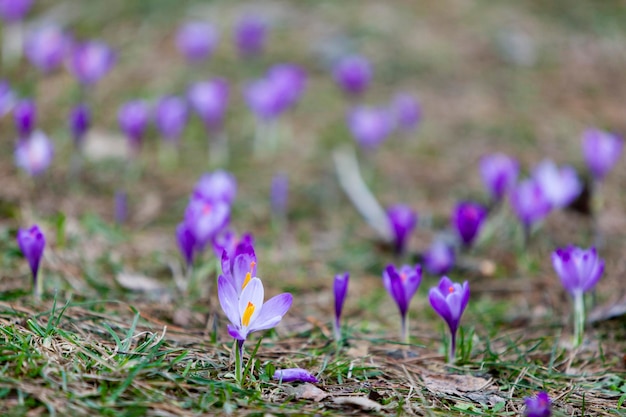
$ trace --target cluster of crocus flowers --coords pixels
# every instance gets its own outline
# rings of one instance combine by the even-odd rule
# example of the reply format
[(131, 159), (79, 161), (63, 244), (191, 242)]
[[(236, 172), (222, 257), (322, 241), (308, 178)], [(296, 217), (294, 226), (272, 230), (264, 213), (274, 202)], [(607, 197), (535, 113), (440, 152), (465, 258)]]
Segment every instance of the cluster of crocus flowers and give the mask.
[(411, 300), (421, 284), (422, 276), (422, 270), (420, 265), (416, 265), (412, 267), (408, 265), (404, 265), (399, 269), (392, 265), (388, 265), (383, 272), (383, 285), (389, 294), (396, 303), (400, 313), (401, 319), (401, 340), (406, 343), (408, 342), (408, 311)]
[(595, 248), (585, 249), (572, 246), (567, 246), (569, 247), (556, 249), (552, 254), (552, 264), (563, 285), (573, 298), (574, 302), (574, 346), (577, 347), (581, 345), (583, 341), (585, 321), (585, 313), (584, 294), (594, 288), (604, 272), (604, 261), (599, 257)]
[(343, 307), (347, 294), (349, 282), (350, 277), (348, 272), (336, 275), (334, 279), (333, 289), (335, 305), (335, 319), (333, 324), (334, 334), (335, 341), (338, 343), (341, 339), (341, 321), (340, 321), (343, 309)]
[(42, 293), (43, 286), (42, 281), (38, 278), (40, 262), (42, 257), (46, 242), (45, 236), (38, 225), (34, 225), (28, 229), (19, 229), (17, 235), (17, 242), (20, 249), (26, 258), (29, 264), (33, 279), (33, 287), (35, 297), (40, 298)]
[(526, 417), (551, 417), (551, 401), (547, 393), (542, 391), (542, 392), (537, 393), (537, 395), (533, 397), (528, 397), (524, 399), (525, 405), (526, 407), (524, 413)]
[(417, 225), (418, 218), (417, 214), (409, 205), (402, 204), (391, 205), (387, 210), (387, 217), (393, 233), (393, 241), (394, 249), (397, 254), (403, 254), (406, 248), (407, 242), (410, 235)]
[(454, 363), (456, 355), (456, 337), (461, 317), (469, 301), (470, 291), (468, 282), (466, 281), (461, 284), (453, 282), (446, 276), (443, 276), (437, 286), (429, 289), (429, 300), (432, 307), (442, 318), (448, 325), (450, 332), (448, 355), (448, 359), (449, 363)]

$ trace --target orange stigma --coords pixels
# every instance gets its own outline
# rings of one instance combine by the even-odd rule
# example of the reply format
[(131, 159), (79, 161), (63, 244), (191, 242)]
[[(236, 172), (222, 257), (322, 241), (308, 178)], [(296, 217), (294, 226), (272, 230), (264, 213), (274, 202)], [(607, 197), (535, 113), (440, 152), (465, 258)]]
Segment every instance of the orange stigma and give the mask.
[(256, 264), (255, 260), (250, 263), (250, 268), (249, 272), (246, 273), (244, 281), (242, 285), (242, 289), (244, 289), (252, 278), (252, 271)]
[(255, 310), (255, 305), (250, 302), (249, 301), (244, 311), (242, 318), (242, 322), (243, 326), (249, 326), (250, 320)]
[(208, 204), (208, 203), (203, 206), (202, 213), (205, 215), (209, 214), (211, 212), (212, 208), (211, 204)]
[(455, 287), (451, 286), (449, 288), (449, 293), (454, 293), (454, 288)]
[(400, 277), (403, 282), (407, 280), (406, 279), (407, 277), (405, 273), (401, 273), (400, 276)]

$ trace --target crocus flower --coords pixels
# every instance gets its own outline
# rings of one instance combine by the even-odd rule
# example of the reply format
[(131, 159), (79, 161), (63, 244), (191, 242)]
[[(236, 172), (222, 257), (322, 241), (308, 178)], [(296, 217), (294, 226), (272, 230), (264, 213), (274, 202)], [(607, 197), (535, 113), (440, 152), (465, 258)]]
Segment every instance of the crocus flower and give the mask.
[(578, 177), (574, 168), (569, 166), (565, 166), (559, 169), (553, 161), (547, 160), (543, 160), (533, 171), (533, 177), (536, 182), (542, 189), (546, 197), (552, 206), (556, 208), (567, 207), (582, 191), (582, 184)]
[(186, 23), (180, 27), (176, 36), (176, 45), (181, 54), (188, 60), (194, 62), (205, 60), (212, 54), (219, 40), (219, 33), (212, 25), (206, 22), (198, 21), (192, 21)]
[(551, 204), (540, 185), (534, 179), (528, 179), (519, 183), (512, 191), (510, 198), (510, 202), (513, 210), (524, 227), (525, 235), (529, 234), (531, 226), (536, 222), (541, 220), (548, 215), (552, 208)]
[(198, 250), (202, 251), (206, 246), (228, 223), (230, 215), (230, 207), (227, 203), (218, 200), (214, 201), (209, 201), (192, 197), (185, 211), (185, 221), (194, 237)]
[(423, 259), (424, 265), (427, 271), (434, 275), (443, 275), (450, 271), (454, 265), (455, 261), (455, 253), (453, 247), (445, 242), (441, 239), (437, 239), (432, 243), (430, 247), (423, 255)]
[(456, 206), (452, 214), (451, 221), (453, 228), (457, 233), (461, 239), (462, 243), (467, 247), (471, 246), (478, 234), (487, 216), (487, 209), (478, 203), (472, 202), (459, 202)]
[(114, 218), (116, 223), (121, 225), (121, 224), (125, 223), (128, 215), (128, 201), (126, 192), (122, 190), (116, 190), (114, 197)]
[(237, 191), (237, 181), (232, 173), (222, 170), (215, 170), (215, 171), (203, 174), (195, 185), (193, 192), (193, 197), (209, 202), (214, 201), (221, 201), (231, 205), (235, 199)]
[(13, 112), (14, 120), (17, 131), (20, 138), (26, 138), (31, 135), (36, 125), (37, 115), (36, 106), (34, 101), (30, 99), (19, 100), (15, 106)]
[(147, 125), (149, 121), (150, 113), (148, 105), (144, 100), (133, 100), (125, 103), (121, 106), (118, 112), (118, 120), (120, 128), (125, 135), (127, 136), (131, 150), (135, 153), (137, 153), (140, 147)]
[(583, 133), (582, 144), (583, 156), (587, 165), (593, 176), (597, 180), (602, 180), (618, 161), (621, 156), (624, 142), (620, 137), (612, 133), (596, 129), (588, 129)]
[(6, 22), (13, 22), (22, 20), (28, 12), (33, 4), (33, 0), (0, 0), (0, 18)]
[(452, 282), (447, 276), (443, 276), (438, 285), (429, 290), (429, 300), (432, 307), (446, 322), (449, 328), (451, 334), (449, 352), (449, 362), (453, 363), (455, 359), (456, 347), (456, 335), (461, 317), (469, 301), (470, 291), (468, 282), (466, 281), (462, 284)]
[(333, 77), (338, 86), (346, 93), (357, 96), (363, 93), (369, 86), (372, 76), (372, 69), (368, 60), (361, 56), (355, 55), (342, 58), (333, 68)]
[(44, 172), (49, 166), (52, 160), (54, 153), (53, 144), (43, 132), (39, 131), (35, 131), (29, 138), (19, 140), (16, 145), (15, 156), (16, 165), (27, 173), (32, 176), (36, 176)]
[(528, 397), (524, 399), (526, 407), (524, 416), (528, 417), (551, 417), (551, 400), (546, 392), (540, 392), (534, 397)]
[(280, 63), (269, 68), (265, 77), (272, 82), (277, 91), (280, 108), (284, 111), (293, 106), (297, 103), (306, 89), (307, 77), (306, 71), (301, 67), (295, 64), (289, 63)]
[(345, 273), (336, 275), (334, 279), (334, 283), (333, 287), (335, 303), (335, 312), (334, 331), (335, 339), (338, 343), (341, 339), (341, 329), (340, 320), (343, 307), (347, 293), (349, 282), (349, 273), (347, 272)]
[(393, 233), (394, 243), (394, 248), (397, 254), (401, 254), (404, 252), (408, 238), (416, 226), (418, 218), (417, 214), (409, 205), (402, 204), (391, 205), (387, 210), (387, 217)]
[(167, 140), (173, 142), (177, 142), (187, 122), (188, 116), (187, 106), (186, 103), (182, 98), (174, 96), (168, 96), (160, 99), (157, 104), (155, 112), (155, 124), (161, 135)]
[(421, 109), (416, 99), (411, 95), (407, 93), (399, 93), (394, 96), (391, 105), (391, 109), (395, 119), (396, 126), (401, 130), (408, 132), (415, 130), (421, 118)]
[(388, 137), (392, 130), (392, 122), (387, 110), (372, 107), (358, 106), (348, 113), (347, 122), (349, 129), (353, 137), (360, 146), (366, 150), (373, 151)]
[(582, 342), (585, 322), (584, 299), (584, 293), (592, 289), (600, 279), (604, 271), (604, 262), (598, 255), (595, 247), (588, 249), (584, 249), (572, 246), (567, 246), (569, 247), (556, 249), (552, 254), (552, 260), (553, 266), (566, 290), (571, 294), (574, 300), (575, 326), (575, 334), (574, 343), (577, 348)]
[(15, 94), (12, 89), (9, 83), (5, 80), (0, 80), (0, 117), (2, 117), (10, 112), (13, 108), (15, 104), (16, 100)]
[[(245, 233), (240, 236), (238, 236), (236, 232), (227, 228), (223, 228), (212, 240), (212, 244), (214, 252), (217, 258), (221, 259), (226, 251), (226, 256), (229, 260), (228, 262), (234, 259), (234, 258), (238, 252), (240, 245), (246, 244), (247, 245), (254, 246), (254, 237), (249, 233)], [(232, 265), (230, 269), (232, 271)]]
[(270, 195), (271, 211), (277, 218), (282, 219), (284, 218), (287, 212), (289, 185), (289, 180), (287, 175), (283, 173), (279, 173), (273, 176), (271, 184)]
[(228, 251), (224, 250), (221, 257), (221, 265), (224, 278), (228, 280), (239, 295), (254, 276), (257, 276), (257, 260), (252, 241), (249, 235), (247, 239), (244, 237), (236, 246), (233, 252), (229, 253)]
[(258, 54), (263, 50), (266, 38), (267, 31), (267, 27), (264, 21), (257, 16), (253, 15), (244, 15), (237, 23), (234, 29), (234, 42), (241, 56), (250, 56)]
[(248, 107), (258, 119), (269, 121), (275, 119), (283, 113), (284, 109), (283, 101), (280, 96), (280, 91), (277, 85), (271, 79), (262, 78), (247, 84), (244, 88), (244, 98)]
[(383, 284), (388, 293), (397, 304), (401, 317), (401, 338), (404, 342), (408, 342), (408, 311), (410, 302), (415, 293), (418, 289), (422, 278), (422, 270), (419, 264), (413, 267), (406, 265), (402, 266), (399, 270), (393, 265), (388, 265), (383, 272)]
[(179, 249), (185, 261), (188, 268), (192, 266), (193, 264), (195, 248), (196, 244), (194, 236), (188, 226), (185, 222), (181, 222), (176, 229), (176, 237)]
[(495, 153), (483, 156), (480, 160), (480, 173), (483, 183), (493, 199), (499, 202), (515, 185), (519, 172), (519, 164), (514, 158), (502, 153)]
[(214, 78), (216, 79), (196, 83), (191, 86), (188, 91), (187, 97), (192, 108), (200, 117), (204, 123), (206, 128), (210, 130), (221, 130), (226, 109), (228, 104), (229, 92), (229, 87), (227, 81), (221, 78)]
[(49, 25), (36, 29), (27, 36), (24, 46), (25, 55), (31, 63), (44, 73), (48, 73), (56, 69), (63, 63), (68, 47), (68, 41), (63, 29), (55, 25)]
[(110, 47), (106, 43), (99, 41), (88, 41), (81, 43), (75, 44), (72, 50), (69, 65), (69, 70), (80, 83), (84, 85), (92, 85), (96, 83), (108, 73), (116, 63), (116, 55)]
[(34, 293), (38, 298), (41, 294), (41, 284), (38, 280), (38, 274), (40, 263), (46, 243), (45, 237), (38, 225), (34, 225), (29, 229), (19, 229), (17, 235), (17, 241), (20, 249), (27, 259), (32, 273), (34, 286)]
[(91, 111), (87, 104), (81, 103), (74, 107), (71, 111), (69, 117), (69, 126), (74, 142), (77, 147), (80, 147), (84, 141), (85, 136), (91, 124)]
[(308, 371), (304, 369), (300, 368), (289, 368), (285, 369), (276, 370), (272, 378), (281, 382), (299, 382), (318, 383), (318, 379)]

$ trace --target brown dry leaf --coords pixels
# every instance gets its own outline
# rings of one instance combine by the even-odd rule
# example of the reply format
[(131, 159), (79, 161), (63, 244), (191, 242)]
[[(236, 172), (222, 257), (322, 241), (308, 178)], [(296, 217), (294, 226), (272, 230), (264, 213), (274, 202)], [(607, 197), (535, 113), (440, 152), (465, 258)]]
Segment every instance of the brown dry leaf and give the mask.
[[(289, 389), (288, 390), (291, 394), (295, 395), (296, 399), (309, 399), (317, 402), (321, 401), (329, 396), (329, 393), (325, 392), (316, 386), (310, 383), (305, 383)], [(285, 386), (286, 389), (289, 386)]]
[(467, 392), (482, 391), (491, 385), (492, 381), (487, 379), (470, 375), (444, 374), (438, 375), (432, 374), (430, 375), (423, 375), (422, 379), (427, 389), (434, 393), (441, 392), (451, 394), (458, 394), (462, 392)]
[(343, 396), (341, 397), (334, 397), (333, 400), (334, 403), (340, 405), (347, 405), (357, 407), (369, 411), (374, 411), (379, 412), (383, 407), (378, 403), (369, 399), (369, 398), (362, 396)]

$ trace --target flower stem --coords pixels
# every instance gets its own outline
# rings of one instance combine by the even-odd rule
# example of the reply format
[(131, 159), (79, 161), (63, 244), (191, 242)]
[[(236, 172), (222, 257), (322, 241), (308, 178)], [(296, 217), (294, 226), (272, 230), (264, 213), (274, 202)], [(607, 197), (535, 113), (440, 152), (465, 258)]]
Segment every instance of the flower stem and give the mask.
[(451, 336), (449, 341), (448, 358), (448, 362), (449, 364), (453, 364), (455, 363), (456, 353), (456, 331), (452, 332), (451, 331)]
[(243, 363), (244, 344), (244, 340), (235, 340), (235, 368), (236, 366), (235, 373), (235, 378), (237, 382), (240, 386), (242, 385)]
[(585, 316), (584, 295), (581, 291), (574, 296), (574, 336), (574, 344), (573, 342), (575, 348), (579, 347), (583, 341), (585, 321)]
[(334, 329), (333, 327), (334, 333), (335, 342), (339, 344), (341, 341), (341, 327), (339, 317), (336, 317), (334, 323)]
[(403, 343), (408, 343), (409, 341), (408, 328), (408, 312), (407, 315), (401, 317), (401, 339)]

